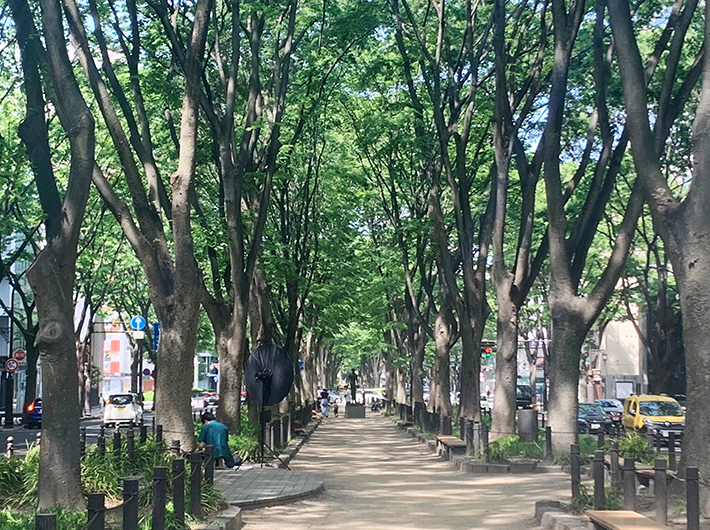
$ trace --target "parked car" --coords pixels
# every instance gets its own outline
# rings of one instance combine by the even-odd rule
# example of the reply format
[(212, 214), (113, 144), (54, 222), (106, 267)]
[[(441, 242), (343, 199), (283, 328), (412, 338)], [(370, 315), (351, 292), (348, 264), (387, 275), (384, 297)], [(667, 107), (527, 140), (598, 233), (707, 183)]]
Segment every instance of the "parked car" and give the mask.
[(529, 385), (516, 385), (516, 405), (518, 409), (530, 408), (534, 408), (534, 403), (532, 390)]
[(42, 424), (42, 398), (36, 398), (27, 407), (27, 428), (30, 429), (34, 427), (41, 428)]
[(217, 407), (219, 399), (218, 393), (214, 392), (203, 392), (202, 394), (203, 404), (203, 408), (213, 407)]
[(606, 414), (600, 405), (596, 403), (579, 403), (578, 408), (578, 415), (577, 422), (578, 432), (587, 434), (596, 433), (603, 431), (610, 434), (613, 428), (612, 421)]
[(120, 424), (137, 425), (141, 425), (143, 421), (143, 410), (142, 405), (137, 395), (132, 393), (123, 393), (119, 394), (112, 394), (108, 396), (104, 410), (103, 421), (104, 425)]
[(679, 403), (672, 397), (661, 395), (632, 395), (626, 399), (622, 419), (622, 425), (627, 432), (634, 432), (658, 434), (667, 439), (672, 431), (678, 439), (682, 435), (685, 424), (685, 415)]
[(620, 424), (624, 408), (622, 402), (616, 399), (597, 399), (595, 403), (599, 404), (608, 417), (612, 420), (612, 423), (616, 424)]
[(480, 407), (482, 411), (488, 412), (491, 410), (492, 406), (492, 402), (489, 402), (487, 394), (481, 394), (480, 397)]

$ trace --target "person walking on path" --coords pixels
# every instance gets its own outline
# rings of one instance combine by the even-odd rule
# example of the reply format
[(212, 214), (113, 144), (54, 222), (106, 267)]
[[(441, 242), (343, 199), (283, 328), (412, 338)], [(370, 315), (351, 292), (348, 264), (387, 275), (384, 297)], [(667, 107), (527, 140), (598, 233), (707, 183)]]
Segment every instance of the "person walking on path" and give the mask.
[(214, 415), (210, 412), (206, 412), (201, 415), (201, 420), (203, 425), (198, 438), (199, 445), (198, 450), (203, 451), (206, 445), (212, 445), (214, 448), (214, 455), (215, 463), (218, 469), (230, 468), (234, 467), (234, 460), (228, 445), (228, 428), (224, 425), (216, 421)]
[(328, 417), (329, 409), (329, 397), (327, 389), (323, 389), (320, 394), (320, 403), (322, 415), (325, 417)]

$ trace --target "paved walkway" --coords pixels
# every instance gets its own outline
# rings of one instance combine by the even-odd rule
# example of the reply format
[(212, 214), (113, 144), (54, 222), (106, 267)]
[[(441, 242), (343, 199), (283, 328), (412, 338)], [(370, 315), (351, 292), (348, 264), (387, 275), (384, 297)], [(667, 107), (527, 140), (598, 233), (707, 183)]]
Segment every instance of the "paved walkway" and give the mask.
[(386, 418), (368, 413), (366, 420), (327, 417), (290, 465), (293, 470), (310, 472), (324, 480), (324, 490), (316, 495), (290, 504), (263, 508), (243, 512), (244, 530), (302, 530), (307, 529), (330, 530), (455, 530), (518, 530), (533, 528), (534, 503), (537, 499), (569, 500), (569, 476), (564, 474), (505, 475), (501, 474), (473, 475), (456, 471), (429, 451), (424, 445), (409, 438)]
[(255, 468), (237, 472), (230, 470), (215, 470), (215, 479), (230, 505), (247, 508), (287, 502), (294, 499), (298, 499), (312, 494), (323, 488), (323, 481), (315, 475), (299, 471), (291, 471), (284, 469), (255, 467)]

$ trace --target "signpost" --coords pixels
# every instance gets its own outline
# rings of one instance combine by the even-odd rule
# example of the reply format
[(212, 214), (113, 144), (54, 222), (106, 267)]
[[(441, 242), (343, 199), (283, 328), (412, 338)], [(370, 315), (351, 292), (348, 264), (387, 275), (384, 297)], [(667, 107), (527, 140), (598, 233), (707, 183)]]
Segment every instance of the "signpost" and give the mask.
[(10, 373), (16, 372), (19, 367), (19, 362), (18, 360), (14, 358), (9, 358), (5, 363), (5, 370)]
[(146, 325), (146, 321), (144, 317), (140, 315), (138, 315), (133, 317), (131, 321), (131, 325), (135, 330), (139, 331), (144, 329)]

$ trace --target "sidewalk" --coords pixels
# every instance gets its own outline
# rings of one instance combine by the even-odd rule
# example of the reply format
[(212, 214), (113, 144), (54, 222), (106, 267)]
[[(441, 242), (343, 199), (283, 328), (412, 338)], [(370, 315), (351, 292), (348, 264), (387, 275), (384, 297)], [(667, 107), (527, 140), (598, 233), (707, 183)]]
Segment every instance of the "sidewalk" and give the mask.
[(300, 530), (314, 528), (321, 530), (367, 530), (377, 528), (397, 530), (516, 530), (536, 527), (533, 521), (535, 500), (569, 500), (569, 476), (564, 474), (508, 475), (477, 475), (460, 473), (434, 455), (423, 445), (410, 439), (386, 418), (370, 413), (365, 420), (326, 418), (290, 465), (294, 471), (305, 471), (324, 480), (324, 492), (288, 505), (260, 508), (243, 513), (244, 530)]

